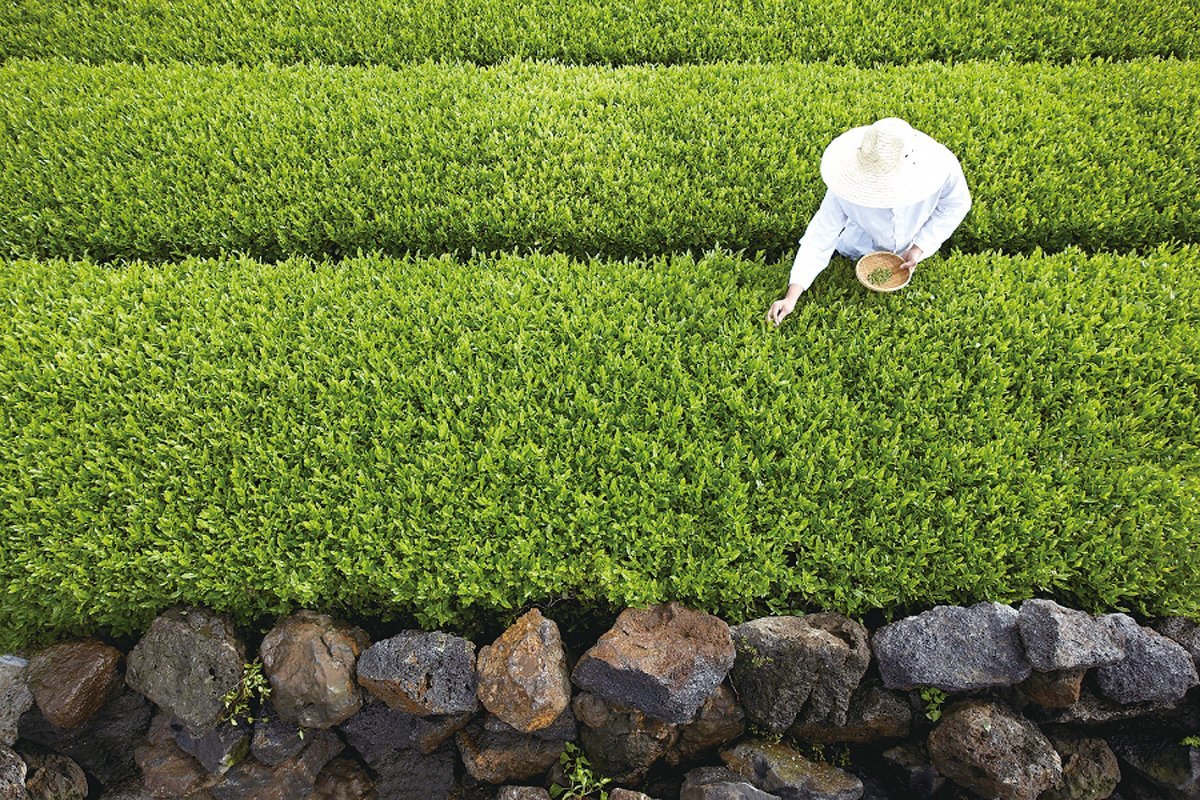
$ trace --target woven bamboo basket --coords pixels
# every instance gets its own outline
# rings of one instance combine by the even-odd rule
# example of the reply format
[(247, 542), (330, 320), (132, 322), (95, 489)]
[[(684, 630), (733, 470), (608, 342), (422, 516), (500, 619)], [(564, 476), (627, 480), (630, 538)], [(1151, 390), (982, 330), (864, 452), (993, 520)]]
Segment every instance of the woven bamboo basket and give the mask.
[[(859, 281), (870, 290), (878, 292), (891, 292), (902, 288), (908, 284), (911, 279), (912, 270), (904, 270), (899, 267), (904, 262), (900, 256), (886, 251), (877, 251), (864, 256), (857, 261), (855, 268), (856, 275)], [(882, 270), (887, 270), (889, 274), (888, 280), (879, 280)]]

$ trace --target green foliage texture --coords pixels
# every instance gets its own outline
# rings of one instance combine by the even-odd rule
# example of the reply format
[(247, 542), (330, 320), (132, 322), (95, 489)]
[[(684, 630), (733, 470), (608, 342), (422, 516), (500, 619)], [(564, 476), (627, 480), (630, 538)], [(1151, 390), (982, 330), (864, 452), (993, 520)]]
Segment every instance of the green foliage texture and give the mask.
[(722, 253), (634, 260), (573, 260), (564, 254), (258, 261), (243, 257), (102, 265), (87, 260), (0, 261), (0, 648), (50, 633), (141, 630), (166, 605), (189, 601), (227, 611), (244, 623), (303, 605), (358, 613), (411, 612), (423, 626), (468, 625), (483, 616), (569, 596), (600, 608), (676, 599), (737, 619), (817, 606), (856, 614), (867, 609), (1049, 595), (1085, 608), (1200, 614), (1200, 482), (1200, 247), (1182, 244), (1129, 255), (960, 253), (927, 261), (909, 289), (891, 296), (865, 292), (844, 260), (836, 260), (781, 329), (769, 330), (762, 316), (788, 265)]
[(93, 63), (108, 61), (186, 61), (192, 63), (320, 62), (345, 65), (402, 63), (430, 59), (492, 63), (515, 57), (604, 64), (802, 60), (864, 65), (929, 61), (997, 60), (1062, 62), (1095, 57), (1121, 59), (1149, 56), (1192, 57), (1200, 37), (1193, 0), (1161, 0), (1151, 8), (1139, 0), (1064, 0), (1050, 3), (1025, 0), (945, 0), (908, 4), (877, 0), (453, 0), (124, 0), (8, 0), (0, 5), (0, 57), (61, 58)]
[(975, 196), (975, 207), (952, 241), (962, 250), (1127, 249), (1200, 240), (1200, 65), (1190, 60), (1068, 65), (929, 64), (875, 69), (800, 64), (606, 68), (515, 62), (487, 68), (423, 64), (400, 67), (114, 65), (8, 62), (0, 71), (0, 197), (0, 253), (8, 257), (177, 258), (237, 251), (265, 259), (378, 251), (393, 255), (521, 249), (619, 258), (722, 247), (774, 255), (791, 250), (824, 192), (817, 168), (825, 144), (845, 129), (882, 116), (902, 115), (959, 154)]

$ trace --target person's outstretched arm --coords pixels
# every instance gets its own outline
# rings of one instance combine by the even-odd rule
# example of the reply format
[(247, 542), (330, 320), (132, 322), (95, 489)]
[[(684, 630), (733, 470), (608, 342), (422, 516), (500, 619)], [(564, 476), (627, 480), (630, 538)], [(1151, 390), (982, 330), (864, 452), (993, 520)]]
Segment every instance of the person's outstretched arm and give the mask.
[(789, 277), (789, 285), (785, 296), (771, 305), (767, 313), (767, 319), (778, 326), (793, 310), (801, 294), (808, 288), (819, 273), (829, 265), (839, 236), (847, 223), (848, 218), (833, 192), (827, 191), (821, 205), (809, 224), (801, 240)]

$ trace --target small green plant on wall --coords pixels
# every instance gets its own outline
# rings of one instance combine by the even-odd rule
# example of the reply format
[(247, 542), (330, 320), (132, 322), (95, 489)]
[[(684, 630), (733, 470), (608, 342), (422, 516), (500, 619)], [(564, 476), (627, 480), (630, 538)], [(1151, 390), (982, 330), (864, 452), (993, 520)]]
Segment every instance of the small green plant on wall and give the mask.
[(271, 693), (271, 688), (262, 671), (263, 666), (261, 660), (255, 659), (254, 661), (244, 664), (243, 675), (238, 685), (223, 696), (224, 711), (221, 718), (237, 726), (242, 719), (251, 724), (255, 721), (251, 713), (251, 703), (256, 700), (260, 709)]
[(947, 696), (945, 692), (935, 687), (927, 687), (920, 690), (920, 696), (925, 703), (926, 711), (926, 717), (932, 722), (937, 722), (940, 718), (942, 714), (942, 706), (947, 698)]
[(1200, 735), (1192, 735), (1181, 740), (1180, 744), (1185, 747), (1200, 748)]
[(572, 743), (568, 743), (559, 759), (566, 785), (555, 785), (550, 788), (550, 795), (557, 800), (608, 800), (607, 786), (611, 781), (607, 778), (595, 774), (585, 754)]

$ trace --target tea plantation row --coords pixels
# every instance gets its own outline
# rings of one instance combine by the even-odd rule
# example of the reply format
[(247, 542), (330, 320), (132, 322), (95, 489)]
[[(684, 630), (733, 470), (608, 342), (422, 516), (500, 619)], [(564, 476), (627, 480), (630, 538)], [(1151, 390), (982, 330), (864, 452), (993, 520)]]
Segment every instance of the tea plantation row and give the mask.
[(675, 598), (738, 619), (753, 613), (819, 606), (847, 611), (1049, 594), (1085, 607), (1199, 614), (1200, 434), (1200, 247), (1189, 245), (1136, 255), (962, 255), (931, 259), (899, 296), (870, 295), (837, 260), (782, 329), (769, 329), (762, 317), (789, 266), (725, 255), (575, 262), (562, 255), (259, 262), (239, 257), (155, 265), (46, 261), (0, 261), (0, 593), (0, 649), (50, 632), (136, 630), (169, 604), (185, 600), (228, 611), (243, 621), (302, 605), (355, 614), (412, 612), (423, 625), (470, 626), (537, 601), (573, 596), (594, 608)]
[(398, 69), (303, 66), (261, 68), (8, 63), (0, 69), (0, 196), (18, 199), (0, 206), (0, 255), (171, 258), (241, 251), (266, 259), (380, 249), (394, 254), (525, 248), (623, 256), (726, 246), (777, 253), (791, 250), (824, 191), (816, 168), (824, 145), (840, 132), (865, 120), (900, 112), (961, 156), (975, 196), (975, 207), (953, 242), (963, 249), (1124, 249), (1200, 239), (1200, 63), (1150, 61), (1066, 66), (928, 65), (871, 70), (823, 65), (731, 65), (613, 69), (517, 63), (491, 68), (423, 64)]
[(0, 5), (0, 57), (63, 58), (85, 62), (182, 60), (194, 63), (246, 63), (315, 61), (340, 64), (398, 64), (429, 59), (494, 63), (513, 57), (606, 64), (802, 60), (861, 65), (974, 60), (1061, 62), (1086, 58), (1125, 59), (1149, 56), (1193, 57), (1200, 37), (1191, 0), (1162, 0), (1151, 12), (1138, 0), (1072, 0), (1051, 4), (1014, 0), (937, 0), (922, 4), (898, 4), (884, 0), (756, 0), (630, 0), (618, 3), (593, 0), (301, 0), (284, 4), (268, 0), (144, 0), (116, 3), (106, 0), (83, 0), (66, 4), (44, 0), (13, 0)]

